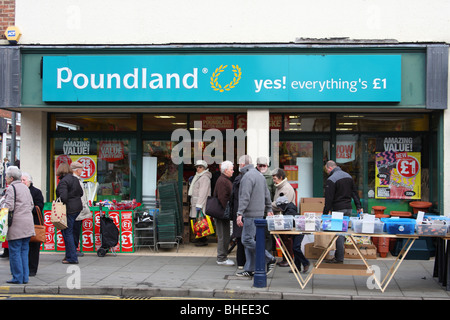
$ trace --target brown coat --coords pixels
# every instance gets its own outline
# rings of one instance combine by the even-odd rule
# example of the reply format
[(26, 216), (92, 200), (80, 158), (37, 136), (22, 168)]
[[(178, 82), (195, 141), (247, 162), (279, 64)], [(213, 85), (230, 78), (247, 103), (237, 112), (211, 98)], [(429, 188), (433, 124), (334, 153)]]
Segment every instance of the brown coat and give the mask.
[[(32, 211), (34, 207), (33, 200), (29, 188), (24, 184), (17, 180), (12, 182), (10, 186), (6, 190), (4, 203), (7, 208), (14, 211), (13, 220), (12, 225), (8, 229), (7, 240), (16, 240), (26, 238), (35, 235)], [(13, 184), (16, 190), (16, 201), (14, 205), (14, 195)]]
[(222, 173), (218, 179), (215, 186), (214, 192), (214, 196), (218, 198), (223, 208), (225, 208), (231, 196), (232, 188), (232, 183), (229, 178)]

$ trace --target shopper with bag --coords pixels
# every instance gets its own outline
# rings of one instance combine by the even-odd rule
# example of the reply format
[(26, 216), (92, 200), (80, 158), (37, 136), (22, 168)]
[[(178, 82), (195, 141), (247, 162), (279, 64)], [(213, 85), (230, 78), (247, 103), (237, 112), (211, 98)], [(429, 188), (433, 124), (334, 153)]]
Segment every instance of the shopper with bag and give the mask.
[(61, 201), (66, 205), (67, 225), (66, 229), (61, 230), (64, 239), (66, 255), (62, 262), (64, 264), (78, 264), (77, 249), (77, 242), (75, 241), (75, 237), (79, 238), (81, 225), (81, 221), (75, 221), (82, 209), (82, 201), (83, 191), (77, 178), (73, 174), (68, 163), (64, 162), (59, 165), (56, 174), (60, 180), (56, 189), (56, 196), (61, 198)]
[[(218, 240), (217, 247), (217, 264), (222, 265), (230, 266), (234, 266), (234, 262), (228, 258), (228, 248), (230, 241), (230, 219), (219, 219), (215, 218), (216, 232)], [(224, 211), (231, 196), (232, 188), (232, 183), (230, 180), (234, 172), (233, 167), (233, 163), (230, 161), (223, 161), (220, 166), (221, 174), (216, 183), (213, 196), (217, 197)]]
[[(205, 160), (197, 160), (195, 164), (196, 173), (189, 187), (188, 194), (191, 198), (191, 204), (190, 219), (196, 219), (199, 214), (205, 212), (207, 198), (211, 193), (211, 179), (212, 175), (207, 168), (208, 166)], [(208, 245), (206, 237), (201, 237), (196, 240), (196, 246), (204, 246)]]
[(32, 197), (29, 190), (21, 181), (22, 173), (17, 166), (9, 166), (6, 171), (5, 177), (8, 188), (6, 189), (4, 205), (10, 212), (13, 211), (13, 214), (9, 216), (7, 237), (9, 248), (9, 253), (10, 267), (12, 275), (12, 279), (7, 283), (19, 284), (28, 283), (29, 277), (29, 267), (28, 263), (29, 243), (31, 236), (35, 235), (32, 211), (34, 206)]
[[(21, 180), (29, 189), (32, 197), (34, 206), (32, 211), (33, 217), (34, 225), (39, 225), (43, 218), (42, 214), (44, 203), (44, 199), (41, 190), (37, 188), (33, 185), (32, 178), (28, 173), (24, 172), (23, 171)], [(40, 248), (42, 244), (41, 242), (29, 242), (29, 256), (28, 254), (29, 261), (29, 276), (35, 276), (37, 272), (39, 263)]]
[[(83, 195), (81, 199), (82, 201), (82, 209), (80, 213), (76, 219), (76, 221), (82, 221), (85, 219), (92, 218), (92, 214), (88, 205), (87, 197), (85, 191), (83, 184), (83, 179), (81, 176), (83, 171), (84, 165), (77, 161), (73, 161), (70, 165), (71, 170), (72, 168), (73, 174), (78, 180), (83, 191)], [(81, 231), (82, 230), (78, 230), (78, 233), (74, 231), (74, 239), (76, 248), (78, 248), (79, 242), (80, 237), (79, 236)], [(77, 255), (80, 256), (84, 256), (83, 252), (77, 251)], [(81, 229), (81, 225), (80, 224), (80, 229)]]

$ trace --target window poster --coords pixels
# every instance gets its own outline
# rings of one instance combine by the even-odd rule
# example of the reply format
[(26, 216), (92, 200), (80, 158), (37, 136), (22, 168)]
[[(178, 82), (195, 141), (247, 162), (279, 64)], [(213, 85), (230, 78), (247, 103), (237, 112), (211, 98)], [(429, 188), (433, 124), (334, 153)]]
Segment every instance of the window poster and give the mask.
[(375, 181), (376, 193), (375, 197), (378, 199), (421, 199), (421, 152), (399, 152), (392, 150), (376, 153)]
[[(83, 170), (81, 176), (84, 182), (88, 182), (97, 183), (97, 155), (59, 155), (55, 157), (55, 174), (59, 166), (62, 162), (66, 162), (69, 164), (75, 161), (80, 162), (83, 166)], [(56, 191), (56, 187), (59, 182), (59, 177), (55, 176), (55, 188), (54, 192)], [(55, 192), (55, 197), (57, 196)]]
[(356, 148), (356, 143), (353, 141), (338, 141), (336, 144), (336, 162), (339, 163), (344, 163), (351, 162), (355, 160)]

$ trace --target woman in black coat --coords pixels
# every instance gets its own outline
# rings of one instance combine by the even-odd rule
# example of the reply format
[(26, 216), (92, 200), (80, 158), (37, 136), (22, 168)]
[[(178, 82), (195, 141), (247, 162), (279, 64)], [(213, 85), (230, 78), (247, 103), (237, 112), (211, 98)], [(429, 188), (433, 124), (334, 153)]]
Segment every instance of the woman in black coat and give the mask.
[[(34, 206), (32, 213), (33, 215), (34, 224), (37, 225), (44, 219), (42, 215), (43, 209), (44, 203), (44, 199), (41, 190), (33, 186), (32, 177), (28, 173), (22, 172), (22, 181), (29, 189), (33, 200)], [(29, 252), (28, 256), (29, 264), (29, 276), (35, 276), (38, 270), (39, 258), (41, 243), (37, 242), (29, 242)], [(41, 220), (39, 220), (38, 214), (41, 215)], [(36, 207), (40, 209), (39, 213)]]
[(81, 198), (83, 195), (83, 191), (80, 185), (78, 178), (74, 177), (68, 163), (61, 163), (58, 168), (56, 174), (60, 180), (56, 189), (56, 196), (61, 198), (61, 200), (66, 206), (67, 224), (68, 228), (61, 230), (65, 244), (66, 255), (62, 262), (64, 264), (78, 264), (77, 249), (78, 243), (75, 239), (79, 239), (79, 235), (82, 221), (75, 221), (82, 209), (82, 202)]
[(236, 213), (238, 209), (239, 205), (239, 192), (240, 182), (243, 175), (239, 174), (233, 181), (232, 194), (230, 199), (232, 202), (232, 212), (231, 214), (233, 222), (233, 226), (232, 239), (234, 239), (237, 246), (236, 258), (238, 269), (242, 269), (245, 264), (246, 260), (245, 255), (245, 250), (243, 245), (241, 241), (242, 231), (243, 227), (238, 226), (236, 222), (237, 215)]

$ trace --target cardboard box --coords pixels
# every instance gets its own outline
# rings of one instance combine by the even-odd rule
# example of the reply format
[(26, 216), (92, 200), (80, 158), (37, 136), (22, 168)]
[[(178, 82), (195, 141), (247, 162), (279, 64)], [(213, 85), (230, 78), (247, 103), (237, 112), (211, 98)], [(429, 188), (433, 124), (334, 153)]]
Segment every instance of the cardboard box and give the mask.
[(304, 215), (304, 212), (314, 212), (322, 214), (325, 202), (325, 198), (301, 198), (300, 205), (300, 214)]
[[(357, 244), (357, 246), (365, 259), (376, 259), (377, 257), (377, 250), (375, 245), (369, 244)], [(347, 259), (360, 259), (360, 257), (353, 245), (347, 244), (345, 246), (345, 253), (344, 258)]]
[[(314, 243), (306, 243), (304, 247), (304, 254), (306, 258), (311, 259), (318, 259), (321, 255), (323, 253), (324, 249), (314, 247)], [(325, 259), (332, 259), (333, 257), (329, 252), (326, 258), (325, 256)]]
[[(313, 246), (316, 248), (322, 249), (326, 249), (329, 245), (334, 236), (334, 234), (327, 235), (325, 234), (318, 234), (314, 236), (314, 241)], [(331, 247), (330, 250), (335, 250), (336, 246), (335, 242)]]

